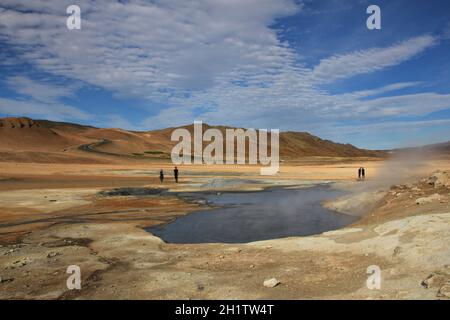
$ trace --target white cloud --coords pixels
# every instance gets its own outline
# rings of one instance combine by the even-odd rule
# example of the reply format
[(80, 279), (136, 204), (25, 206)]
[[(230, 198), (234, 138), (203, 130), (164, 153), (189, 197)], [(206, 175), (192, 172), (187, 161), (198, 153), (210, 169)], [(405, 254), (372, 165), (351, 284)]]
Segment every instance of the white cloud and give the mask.
[(353, 133), (357, 134), (366, 131), (372, 131), (389, 130), (391, 131), (407, 129), (422, 128), (432, 127), (444, 125), (450, 125), (450, 119), (434, 119), (432, 120), (406, 121), (389, 121), (373, 123), (370, 124), (338, 126), (328, 131), (329, 132), (338, 132)]
[(90, 119), (91, 115), (75, 107), (66, 104), (61, 101), (62, 98), (73, 96), (78, 88), (78, 86), (73, 84), (69, 85), (57, 85), (44, 80), (38, 81), (32, 79), (24, 76), (12, 76), (5, 79), (5, 84), (16, 92), (25, 97), (16, 99), (8, 98), (0, 98), (0, 113), (18, 116), (25, 115), (44, 117), (55, 120), (74, 120), (72, 119), (85, 120)]
[(434, 119), (430, 120), (406, 121), (382, 121), (366, 124), (341, 125), (329, 124), (327, 128), (322, 128), (321, 133), (322, 137), (332, 137), (339, 140), (346, 141), (353, 139), (355, 144), (374, 149), (378, 148), (387, 149), (415, 146), (447, 141), (450, 134), (450, 119)]
[[(120, 94), (159, 99), (191, 89), (201, 89), (213, 86), (224, 75), (238, 71), (250, 74), (277, 68), (285, 63), (285, 59), (292, 59), (292, 53), (278, 41), (275, 31), (267, 27), (278, 17), (291, 14), (299, 9), (289, 0), (254, 0), (242, 1), (232, 0), (166, 1), (150, 3), (145, 1), (130, 1), (125, 3), (102, 1), (77, 1), (81, 8), (82, 30), (67, 30), (65, 24), (66, 17), (64, 3), (53, 1), (55, 5), (50, 12), (42, 13), (23, 12), (11, 9), (0, 13), (0, 32), (13, 44), (23, 48), (23, 56), (40, 68), (51, 73), (77, 79), (112, 90)], [(22, 2), (21, 9), (28, 9), (28, 2)], [(17, 1), (6, 1), (4, 5), (12, 4)]]
[(421, 82), (402, 82), (398, 83), (393, 83), (379, 88), (368, 90), (359, 91), (353, 92), (347, 94), (343, 94), (340, 96), (347, 96), (355, 99), (357, 98), (361, 98), (373, 96), (382, 94), (407, 88), (409, 88), (417, 86), (421, 84)]
[(42, 81), (36, 81), (24, 76), (13, 76), (7, 78), (5, 82), (7, 86), (14, 90), (16, 93), (30, 97), (36, 101), (44, 103), (54, 103), (58, 102), (61, 98), (73, 96), (78, 88), (78, 86), (72, 84), (64, 86), (62, 85), (58, 85)]
[(399, 116), (424, 115), (434, 112), (450, 108), (450, 94), (441, 94), (426, 92), (428, 93), (422, 93), (396, 96), (379, 98), (377, 99), (366, 101), (361, 105), (360, 110), (362, 112), (368, 112), (367, 117)]
[(108, 124), (109, 129), (110, 128), (117, 128), (127, 130), (132, 130), (136, 128), (136, 126), (130, 123), (128, 120), (121, 116), (116, 114), (109, 114), (102, 118), (102, 120), (106, 119)]
[(312, 76), (315, 80), (322, 83), (331, 82), (338, 79), (351, 77), (360, 74), (368, 73), (380, 70), (384, 68), (399, 64), (404, 61), (409, 59), (437, 43), (436, 38), (430, 35), (426, 35), (410, 39), (386, 48), (374, 48), (353, 52), (348, 54), (332, 56), (328, 58), (321, 60), (319, 64), (314, 68)]
[[(376, 98), (381, 94), (421, 85), (413, 80), (361, 91), (333, 95), (325, 91), (321, 85), (360, 74), (379, 71), (413, 58), (439, 42), (431, 35), (418, 36), (383, 48), (376, 47), (327, 58), (311, 69), (299, 63), (299, 55), (287, 43), (280, 41), (276, 32), (270, 26), (277, 18), (287, 16), (302, 10), (302, 6), (290, 0), (198, 0), (132, 1), (122, 2), (101, 0), (97, 1), (77, 1), (81, 8), (82, 30), (67, 30), (65, 9), (73, 1), (21, 1), (3, 0), (1, 6), (5, 8), (0, 14), (0, 37), (19, 50), (20, 57), (32, 63), (38, 68), (51, 74), (81, 81), (110, 90), (116, 95), (148, 99), (150, 109), (153, 102), (162, 102), (169, 107), (133, 126), (153, 128), (190, 123), (196, 119), (218, 124), (226, 124), (250, 127), (306, 130), (343, 119), (377, 119), (381, 117), (397, 117), (403, 115), (422, 115), (450, 107), (450, 96), (446, 94), (427, 93)], [(18, 93), (34, 96), (34, 102), (58, 102), (58, 97), (71, 93), (63, 88), (55, 88), (51, 91), (42, 90), (19, 77), (15, 88)], [(118, 126), (131, 126), (122, 118), (113, 115), (104, 124), (114, 123)]]
[(21, 116), (25, 115), (52, 120), (59, 121), (64, 120), (64, 121), (76, 119), (81, 120), (86, 120), (91, 119), (91, 115), (88, 114), (74, 107), (63, 104), (54, 104), (42, 103), (34, 101), (25, 101), (3, 98), (0, 97), (0, 113), (12, 116)]

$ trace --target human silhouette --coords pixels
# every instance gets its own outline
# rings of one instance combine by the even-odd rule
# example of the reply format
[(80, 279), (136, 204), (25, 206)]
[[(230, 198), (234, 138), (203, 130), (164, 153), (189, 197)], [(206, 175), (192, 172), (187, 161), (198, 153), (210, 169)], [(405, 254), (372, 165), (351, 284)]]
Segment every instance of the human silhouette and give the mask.
[(360, 180), (362, 175), (362, 170), (361, 166), (358, 170), (358, 180)]
[(365, 179), (365, 169), (363, 166), (361, 170), (363, 171), (361, 171), (362, 179)]
[(178, 183), (178, 179), (179, 171), (177, 167), (176, 168), (175, 166), (174, 171), (175, 182)]
[(159, 175), (160, 182), (163, 183), (164, 177), (164, 173), (162, 169), (161, 168)]

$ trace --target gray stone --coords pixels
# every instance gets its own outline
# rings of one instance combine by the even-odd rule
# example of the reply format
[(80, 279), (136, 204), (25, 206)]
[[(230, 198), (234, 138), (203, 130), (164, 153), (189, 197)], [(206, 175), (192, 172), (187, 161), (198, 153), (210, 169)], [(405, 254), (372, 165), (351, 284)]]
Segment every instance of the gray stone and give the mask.
[(421, 204), (430, 203), (434, 201), (439, 201), (441, 198), (439, 194), (435, 193), (427, 197), (424, 197), (416, 199), (416, 204)]
[(280, 280), (279, 282), (276, 278), (270, 278), (272, 279), (268, 279), (263, 282), (264, 287), (271, 288), (275, 287), (280, 284)]
[(399, 255), (401, 251), (401, 247), (397, 246), (394, 248), (393, 255), (394, 256), (395, 256)]
[(30, 259), (26, 257), (24, 257), (20, 259), (13, 262), (12, 266), (15, 267), (22, 267), (26, 265), (30, 262)]
[(449, 172), (445, 171), (438, 171), (434, 173), (433, 174), (429, 179), (429, 183), (435, 187), (436, 188), (441, 187), (445, 187), (450, 188), (450, 176)]
[(438, 297), (450, 298), (450, 283), (448, 283), (446, 284), (440, 288), (437, 294), (437, 298)]
[(57, 256), (62, 255), (62, 253), (58, 252), (50, 252), (49, 254), (48, 252), (47, 258), (53, 258)]
[(446, 281), (446, 276), (442, 274), (436, 273), (431, 273), (426, 279), (422, 281), (421, 285), (425, 288), (429, 289), (430, 288), (442, 286)]
[(14, 279), (15, 278), (8, 277), (4, 277), (0, 276), (0, 283), (4, 283), (13, 281)]

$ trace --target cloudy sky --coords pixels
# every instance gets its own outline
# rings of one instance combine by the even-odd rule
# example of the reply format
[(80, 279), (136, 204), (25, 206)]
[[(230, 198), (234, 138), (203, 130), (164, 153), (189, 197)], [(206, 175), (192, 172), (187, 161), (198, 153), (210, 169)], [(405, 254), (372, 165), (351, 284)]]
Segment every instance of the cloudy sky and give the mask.
[[(301, 0), (190, 0), (121, 1), (1, 0), (0, 8), (0, 116), (23, 116), (137, 130), (147, 130), (192, 123), (195, 119), (214, 124), (285, 130), (307, 131), (325, 138), (369, 148), (387, 148), (416, 145), (450, 140), (450, 0), (415, 1)], [(66, 8), (73, 3), (81, 7), (81, 30), (69, 30), (66, 26)], [(381, 9), (381, 30), (370, 30), (366, 27), (367, 7), (376, 3)]]

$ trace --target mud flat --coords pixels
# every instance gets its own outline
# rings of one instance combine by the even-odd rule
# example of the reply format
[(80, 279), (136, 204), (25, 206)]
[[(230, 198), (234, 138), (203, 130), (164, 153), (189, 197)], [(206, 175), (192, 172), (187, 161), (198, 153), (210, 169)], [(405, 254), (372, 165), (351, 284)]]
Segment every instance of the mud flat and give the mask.
[[(145, 231), (144, 228), (168, 223), (179, 217), (206, 207), (200, 203), (185, 201), (172, 193), (135, 195), (113, 194), (102, 194), (101, 191), (125, 187), (161, 188), (156, 179), (137, 184), (134, 175), (122, 175), (121, 185), (75, 187), (69, 182), (60, 186), (55, 182), (49, 183), (52, 187), (46, 191), (46, 183), (59, 176), (73, 176), (77, 179), (89, 177), (90, 181), (115, 181), (111, 170), (149, 170), (149, 168), (120, 166), (40, 167), (53, 172), (44, 178), (45, 170), (41, 170), (39, 178), (31, 173), (37, 169), (30, 163), (21, 168), (10, 165), (11, 171), (2, 172), (4, 190), (15, 185), (18, 179), (40, 181), (41, 188), (24, 188), (16, 184), (21, 193), (17, 199), (12, 190), (0, 192), (0, 205), (3, 209), (0, 215), (0, 298), (5, 299), (203, 299), (208, 298), (231, 299), (297, 299), (301, 298), (402, 299), (406, 298), (435, 299), (448, 299), (450, 275), (450, 216), (448, 172), (430, 176), (430, 165), (422, 175), (426, 178), (355, 192), (353, 196), (358, 197), (359, 192), (372, 193), (383, 192), (372, 208), (357, 221), (349, 226), (317, 235), (268, 240), (241, 244), (177, 244), (167, 243)], [(305, 167), (287, 167), (271, 181), (274, 185), (291, 181), (291, 188), (299, 180), (342, 181), (337, 185), (346, 190), (357, 184), (354, 180), (354, 168), (360, 164), (342, 164), (327, 168), (319, 166)], [(81, 268), (82, 290), (68, 290), (66, 286), (66, 267), (76, 264)], [(369, 290), (366, 285), (367, 267), (373, 265), (380, 266), (382, 278), (381, 290)], [(370, 196), (356, 198), (339, 198), (334, 210), (351, 210), (350, 201), (362, 207)], [(203, 187), (189, 185), (196, 182), (192, 174), (178, 185), (168, 182), (166, 186), (170, 191), (179, 192)], [(269, 183), (258, 177), (256, 168), (241, 169), (247, 180), (258, 180), (264, 188)], [(208, 179), (213, 172), (232, 172), (226, 168), (209, 168), (201, 178)], [(264, 287), (263, 282), (271, 278), (279, 279), (280, 284), (273, 288)], [(367, 165), (370, 180), (379, 162)], [(25, 206), (19, 199), (35, 201)], [(57, 191), (69, 188), (66, 193)], [(159, 164), (151, 168), (157, 170)]]

